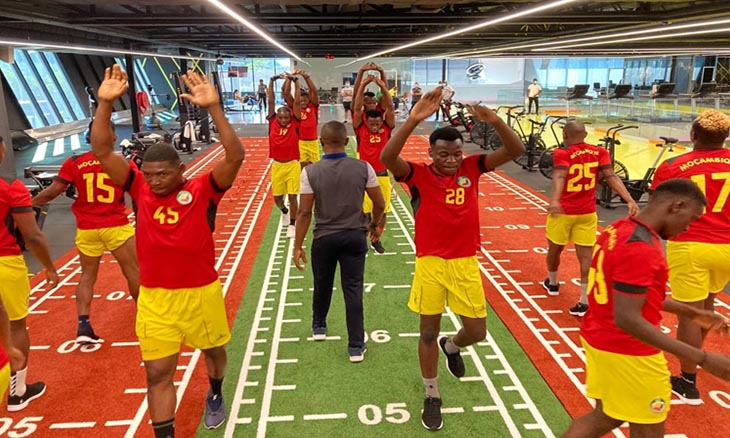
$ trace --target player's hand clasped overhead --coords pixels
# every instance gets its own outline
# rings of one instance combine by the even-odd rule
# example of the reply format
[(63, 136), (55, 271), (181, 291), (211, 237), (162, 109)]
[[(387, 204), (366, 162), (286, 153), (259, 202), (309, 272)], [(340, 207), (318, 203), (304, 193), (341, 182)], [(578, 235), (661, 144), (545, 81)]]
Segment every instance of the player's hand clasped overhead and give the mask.
[(419, 122), (424, 120), (436, 112), (440, 107), (443, 92), (442, 88), (438, 87), (425, 94), (414, 106), (411, 110), (409, 117), (414, 119)]
[(188, 71), (187, 73), (181, 76), (190, 93), (182, 93), (180, 97), (202, 108), (208, 108), (219, 103), (219, 96), (217, 91), (213, 85), (209, 81), (207, 77), (196, 72)]
[(97, 91), (97, 98), (101, 101), (112, 102), (119, 98), (126, 93), (128, 88), (127, 75), (117, 63), (112, 66), (105, 69), (104, 78)]

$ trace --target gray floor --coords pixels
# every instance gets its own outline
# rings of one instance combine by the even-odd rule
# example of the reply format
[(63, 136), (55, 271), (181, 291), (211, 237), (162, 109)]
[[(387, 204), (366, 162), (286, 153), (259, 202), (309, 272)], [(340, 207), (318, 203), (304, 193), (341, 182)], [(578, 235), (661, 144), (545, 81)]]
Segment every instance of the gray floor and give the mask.
[[(51, 247), (51, 252), (54, 259), (58, 258), (74, 247), (75, 221), (70, 209), (71, 200), (62, 196), (52, 203), (43, 228)], [(268, 125), (262, 122), (263, 116), (257, 112), (229, 113), (229, 118), (241, 137), (265, 137), (268, 133)], [(537, 172), (527, 172), (514, 163), (509, 163), (500, 168), (506, 174), (539, 192), (546, 193), (550, 188), (550, 181)], [(623, 205), (615, 209), (607, 209), (598, 206), (599, 221), (604, 225), (626, 215), (626, 209)], [(322, 106), (321, 117), (322, 123), (332, 120), (344, 120), (344, 114), (341, 106), (336, 105), (332, 107)], [(15, 153), (17, 165), (20, 175), (24, 167), (29, 165), (34, 153), (33, 148)], [(427, 135), (431, 133), (437, 124), (433, 121), (424, 121), (413, 134), (420, 135)], [(26, 253), (26, 258), (30, 272), (38, 272), (42, 267), (33, 256)], [(131, 127), (120, 126), (117, 131), (120, 139), (129, 136), (131, 132)], [(657, 132), (665, 132), (669, 129), (665, 126), (659, 127), (650, 127), (641, 128), (647, 131), (647, 138), (655, 135), (648, 130), (653, 129)], [(465, 149), (470, 153), (479, 153), (484, 152), (477, 145), (467, 144)], [(46, 164), (60, 164), (65, 157), (69, 155), (70, 150), (68, 154), (51, 158)], [(189, 161), (195, 158), (199, 153), (192, 155), (182, 155), (183, 161)], [(687, 129), (683, 127), (672, 128), (678, 132), (674, 136), (679, 136), (680, 130)], [(87, 150), (88, 146), (83, 144), (81, 151)], [(203, 151), (207, 149), (208, 145), (201, 145)], [(397, 123), (403, 122), (400, 118)]]

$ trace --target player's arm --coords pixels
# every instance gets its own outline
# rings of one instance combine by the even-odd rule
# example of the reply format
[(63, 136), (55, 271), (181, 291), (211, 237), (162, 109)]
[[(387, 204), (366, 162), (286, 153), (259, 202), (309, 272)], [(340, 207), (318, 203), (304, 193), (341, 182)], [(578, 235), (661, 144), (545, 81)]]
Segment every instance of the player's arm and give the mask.
[(379, 185), (375, 171), (369, 163), (366, 163), (368, 170), (368, 181), (366, 185), (366, 194), (371, 199), (373, 206), (371, 216), (371, 221), (368, 225), (368, 230), (371, 242), (379, 239), (382, 230), (379, 229), (379, 225), (382, 220), (386, 203), (381, 189)]
[(284, 82), (282, 86), (282, 92), (284, 100), (287, 106), (292, 107), (293, 105), (293, 100), (291, 92), (292, 82), (292, 76), (286, 76)]
[(358, 96), (357, 95), (361, 86), (362, 82), (365, 78), (364, 77), (366, 71), (372, 68), (372, 66), (371, 68), (372, 63), (365, 63), (367, 64), (362, 65), (359, 70), (354, 82), (353, 87), (355, 95), (356, 98)]
[(10, 324), (9, 318), (5, 306), (0, 298), (0, 341), (4, 350), (8, 356), (11, 364), (11, 368), (15, 370), (22, 369), (25, 361), (24, 353), (17, 348), (15, 348), (12, 342)]
[[(385, 88), (381, 88), (381, 95), (378, 103), (379, 103), (381, 107), (386, 108), (386, 104), (385, 97), (386, 95), (390, 97), (387, 88), (387, 75), (382, 67), (382, 66), (373, 63), (373, 67), (379, 74), (379, 79), (383, 81), (386, 85)], [(375, 82), (377, 83), (378, 78), (376, 75)], [(391, 106), (392, 104), (392, 98), (391, 100)]]
[(62, 184), (61, 182), (54, 180), (51, 185), (42, 190), (42, 191), (32, 198), (32, 202), (33, 206), (41, 206), (47, 204), (52, 201), (64, 192), (67, 186), (66, 184)]
[(558, 169), (553, 169), (550, 200), (548, 208), (548, 214), (555, 214), (553, 215), (563, 214), (563, 210), (560, 203), (560, 199), (566, 180), (567, 174), (567, 170), (563, 168)]
[(316, 86), (311, 77), (306, 71), (302, 70), (298, 70), (298, 74), (306, 81), (309, 92), (308, 94), (310, 102), (315, 106), (319, 106), (319, 97), (318, 92)]
[(306, 168), (303, 168), (300, 177), (300, 189), (299, 204), (295, 226), (295, 234), (293, 254), (293, 261), (298, 270), (304, 270), (304, 265), (307, 261), (306, 255), (303, 249), (303, 242), (310, 226), (315, 196), (309, 182)]
[(393, 173), (396, 178), (401, 178), (406, 177), (410, 170), (410, 166), (404, 159), (399, 156), (408, 138), (418, 125), (424, 120), (438, 110), (441, 101), (442, 93), (442, 88), (437, 88), (427, 93), (423, 98), (416, 103), (410, 113), (409, 117), (400, 128), (394, 133), (381, 152), (380, 158), (383, 164)]
[(272, 76), (269, 81), (269, 84), (267, 88), (266, 93), (268, 104), (268, 117), (270, 118), (274, 116), (276, 112), (275, 103), (275, 80), (278, 79), (278, 76)]
[(356, 129), (362, 124), (363, 105), (364, 96), (363, 95), (367, 85), (373, 81), (373, 76), (369, 76), (358, 84), (358, 88), (355, 88), (353, 100), (353, 106), (352, 108), (353, 114), (352, 118), (353, 128)]
[(239, 138), (219, 105), (219, 95), (214, 85), (210, 83), (207, 77), (196, 72), (189, 71), (181, 77), (190, 93), (182, 93), (180, 97), (199, 107), (207, 109), (218, 130), (219, 137), (225, 151), (225, 157), (216, 163), (212, 171), (213, 178), (219, 188), (226, 189), (232, 185), (244, 158), (244, 150)]
[(299, 120), (301, 116), (301, 89), (299, 86), (297, 77), (293, 77), (289, 80), (295, 88), (294, 92), (293, 103), (291, 106), (293, 111), (292, 118)]
[(487, 154), (487, 163), (490, 168), (495, 168), (515, 159), (523, 154), (525, 150), (525, 146), (513, 129), (508, 126), (495, 112), (485, 106), (477, 105), (467, 105), (466, 107), (469, 113), (479, 120), (483, 122), (491, 124), (495, 129), (502, 142), (502, 146), (492, 153)]
[(627, 204), (629, 215), (636, 215), (639, 211), (639, 207), (628, 192), (622, 180), (615, 173), (612, 167), (605, 167), (601, 172), (608, 186), (620, 196)]
[(387, 88), (387, 83), (381, 79), (375, 78), (374, 81), (381, 89), (381, 97), (380, 102), (385, 112), (384, 118), (385, 117), (384, 121), (388, 127), (393, 128), (395, 127), (395, 115), (394, 104), (389, 92)]
[(111, 125), (111, 117), (114, 101), (122, 96), (127, 90), (128, 86), (126, 73), (122, 71), (119, 65), (115, 64), (110, 68), (106, 68), (104, 78), (97, 91), (98, 104), (90, 133), (91, 149), (105, 171), (116, 185), (123, 186), (128, 178), (130, 169), (129, 164), (122, 156), (114, 153), (114, 135)]
[(42, 264), (46, 270), (46, 279), (51, 287), (58, 285), (58, 276), (51, 257), (48, 243), (44, 235), (38, 226), (34, 214), (30, 213), (12, 213), (12, 217), (22, 236), (26, 245), (34, 255)]

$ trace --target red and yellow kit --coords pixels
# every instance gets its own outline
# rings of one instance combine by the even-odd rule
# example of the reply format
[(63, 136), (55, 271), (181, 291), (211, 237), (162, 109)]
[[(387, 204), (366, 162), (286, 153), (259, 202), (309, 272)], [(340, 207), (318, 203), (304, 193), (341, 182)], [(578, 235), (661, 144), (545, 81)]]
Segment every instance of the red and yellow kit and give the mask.
[(566, 148), (558, 148), (554, 150), (553, 157), (554, 169), (567, 170), (566, 182), (560, 197), (560, 203), (565, 214), (575, 215), (592, 213), (596, 211), (595, 202), (595, 190), (598, 179), (598, 175), (601, 170), (612, 167), (609, 154), (606, 149), (584, 143), (571, 145)]

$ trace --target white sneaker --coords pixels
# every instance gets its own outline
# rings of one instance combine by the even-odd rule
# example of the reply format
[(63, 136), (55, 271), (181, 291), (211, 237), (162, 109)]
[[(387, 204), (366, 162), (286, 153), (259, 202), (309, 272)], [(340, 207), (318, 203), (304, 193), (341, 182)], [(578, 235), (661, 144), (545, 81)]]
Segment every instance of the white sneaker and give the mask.
[(295, 226), (293, 225), (288, 225), (287, 228), (287, 238), (295, 238)]
[(290, 222), (290, 215), (287, 211), (287, 213), (282, 213), (281, 218), (281, 222), (279, 222), (283, 225), (288, 225)]

